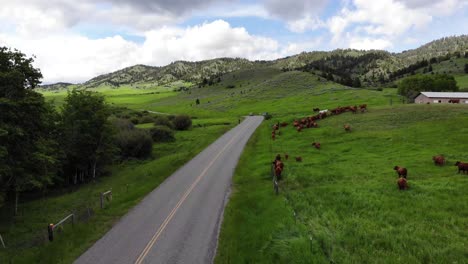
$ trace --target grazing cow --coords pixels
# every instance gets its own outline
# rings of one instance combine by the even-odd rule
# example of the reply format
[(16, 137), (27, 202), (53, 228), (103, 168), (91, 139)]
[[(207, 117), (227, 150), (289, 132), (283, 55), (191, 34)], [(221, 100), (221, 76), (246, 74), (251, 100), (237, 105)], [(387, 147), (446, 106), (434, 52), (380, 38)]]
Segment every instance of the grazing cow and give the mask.
[(275, 175), (277, 179), (277, 180), (281, 180), (282, 178), (282, 172), (284, 168), (284, 164), (279, 160), (277, 160), (273, 162), (274, 167)]
[(277, 154), (275, 158), (275, 163), (277, 161), (281, 161), (281, 155), (279, 154)]
[(278, 166), (275, 166), (275, 170), (273, 171), (275, 171), (275, 175), (277, 179), (277, 180), (281, 180), (282, 169)]
[(468, 163), (465, 163), (458, 161), (455, 164), (455, 166), (458, 166), (458, 173), (462, 172), (464, 173), (468, 173)]
[(302, 128), (302, 127), (300, 124), (299, 126), (297, 126), (296, 130), (298, 131), (296, 132), (301, 132)]
[(460, 103), (460, 100), (458, 99), (451, 99), (447, 102), (451, 103), (456, 104)]
[(354, 114), (358, 113), (357, 112), (358, 107), (356, 106), (353, 106), (349, 107), (349, 110)]
[(313, 108), (313, 111), (316, 112), (320, 111), (320, 109), (318, 108)]
[(317, 149), (320, 149), (321, 148), (321, 144), (318, 142), (313, 142), (312, 145), (313, 146)]
[(272, 162), (274, 169), (275, 175), (277, 178), (277, 180), (281, 180), (282, 172), (284, 168), (284, 164), (282, 163), (280, 154), (277, 154), (274, 161)]
[(285, 153), (284, 156), (286, 161), (287, 159), (288, 161), (289, 155)]
[(296, 159), (295, 160), (298, 162), (302, 162), (302, 157), (298, 156), (294, 158)]
[(361, 104), (363, 105), (359, 105), (361, 106), (359, 107), (361, 112), (363, 113), (363, 112), (367, 111), (367, 104)]
[(345, 131), (347, 132), (351, 132), (351, 126), (349, 124), (345, 124), (344, 127)]
[(401, 177), (397, 180), (397, 183), (399, 190), (404, 190), (408, 189), (408, 187), (407, 180), (405, 178)]
[(439, 156), (433, 156), (432, 158), (435, 164), (435, 165), (442, 166), (445, 164), (445, 158), (441, 155), (437, 155)]
[(394, 170), (397, 172), (398, 176), (403, 177), (406, 179), (407, 177), (407, 169), (402, 167), (396, 166), (395, 165)]

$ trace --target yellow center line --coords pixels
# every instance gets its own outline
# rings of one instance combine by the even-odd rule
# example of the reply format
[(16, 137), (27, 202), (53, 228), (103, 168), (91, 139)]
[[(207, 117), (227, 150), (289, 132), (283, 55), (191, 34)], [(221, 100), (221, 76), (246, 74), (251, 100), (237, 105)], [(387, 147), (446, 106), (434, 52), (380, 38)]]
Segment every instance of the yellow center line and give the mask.
[[(182, 197), (175, 206), (157, 231), (153, 236), (135, 262), (135, 264), (141, 264), (144, 259), (156, 242), (161, 234), (164, 230), (175, 214), (179, 208), (197, 184), (207, 172), (208, 170), (220, 156), (227, 148), (241, 133), (240, 130), (223, 148), (215, 157), (210, 163), (202, 172), (187, 190)], [(246, 128), (251, 124), (246, 124), (245, 127)]]

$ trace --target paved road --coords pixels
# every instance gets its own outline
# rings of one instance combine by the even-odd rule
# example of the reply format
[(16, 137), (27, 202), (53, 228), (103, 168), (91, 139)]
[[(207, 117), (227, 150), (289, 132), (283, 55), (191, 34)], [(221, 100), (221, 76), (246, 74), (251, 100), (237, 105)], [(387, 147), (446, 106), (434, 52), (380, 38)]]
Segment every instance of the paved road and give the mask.
[(252, 116), (245, 119), (242, 123), (225, 134), (193, 159), (181, 168), (148, 195), (126, 215), (103, 237), (74, 262), (77, 263), (110, 263), (114, 264), (121, 263), (211, 263), (215, 255), (218, 233), (234, 170), (244, 146), (252, 134), (262, 121), (264, 117)]

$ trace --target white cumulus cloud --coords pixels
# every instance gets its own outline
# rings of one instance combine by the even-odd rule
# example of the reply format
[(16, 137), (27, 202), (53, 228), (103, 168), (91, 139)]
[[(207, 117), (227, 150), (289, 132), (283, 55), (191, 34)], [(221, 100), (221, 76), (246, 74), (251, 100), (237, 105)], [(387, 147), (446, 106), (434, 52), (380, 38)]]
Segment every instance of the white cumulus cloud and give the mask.
[(44, 76), (44, 82), (49, 83), (62, 81), (71, 82), (82, 82), (101, 74), (106, 73), (137, 64), (144, 64), (158, 66), (166, 65), (177, 60), (186, 60), (193, 61), (223, 57), (240, 57), (255, 60), (273, 59), (297, 53), (301, 49), (305, 49), (317, 44), (312, 42), (297, 44), (292, 43), (282, 46), (274, 39), (252, 35), (244, 27), (233, 27), (225, 21), (217, 20), (212, 22), (186, 28), (174, 27), (165, 27), (144, 32), (145, 41), (140, 44), (129, 41), (117, 35), (112, 37), (93, 39), (75, 34), (55, 34), (40, 38), (34, 37), (29, 38), (23, 35), (11, 36), (4, 34), (0, 34), (0, 46), (4, 45), (17, 48), (28, 55), (36, 55), (36, 67), (40, 68)]

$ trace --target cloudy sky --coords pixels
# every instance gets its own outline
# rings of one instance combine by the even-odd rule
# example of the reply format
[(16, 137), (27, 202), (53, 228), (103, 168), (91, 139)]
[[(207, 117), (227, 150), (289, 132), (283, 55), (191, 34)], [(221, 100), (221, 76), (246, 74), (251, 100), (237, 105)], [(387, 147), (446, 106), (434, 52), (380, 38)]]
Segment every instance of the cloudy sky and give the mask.
[(40, 68), (44, 76), (43, 83), (64, 82), (82, 82), (98, 75), (136, 64), (161, 66), (177, 60), (189, 60), (193, 61), (221, 57), (241, 57), (251, 59), (273, 59), (299, 53), (303, 51), (330, 50), (337, 48), (382, 49), (394, 52), (415, 48), (432, 40), (443, 37), (468, 33), (468, 0), (250, 0), (78, 0), (0, 0), (0, 45), (18, 49), (29, 56), (36, 55), (36, 66)]

